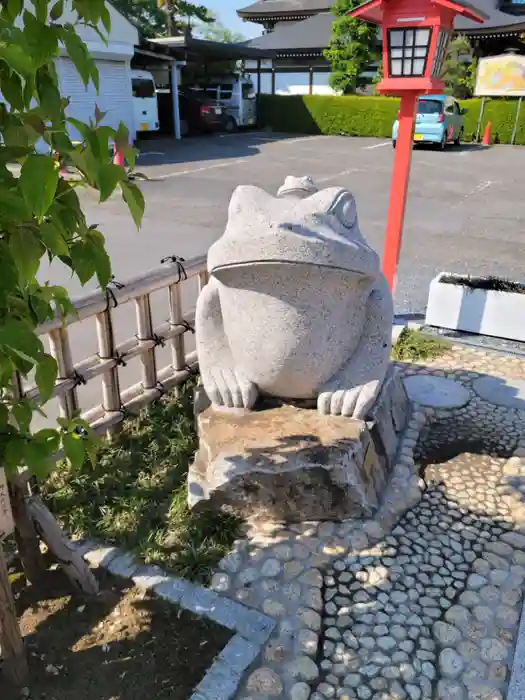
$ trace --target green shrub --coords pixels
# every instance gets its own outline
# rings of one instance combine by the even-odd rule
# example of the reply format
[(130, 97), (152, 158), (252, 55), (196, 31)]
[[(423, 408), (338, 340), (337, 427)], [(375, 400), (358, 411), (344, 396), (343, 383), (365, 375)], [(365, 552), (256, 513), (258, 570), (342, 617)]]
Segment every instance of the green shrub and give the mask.
[[(504, 144), (510, 143), (516, 116), (517, 104), (517, 99), (494, 99), (486, 101), (480, 132), (481, 137), (489, 120), (491, 121), (493, 141)], [(461, 106), (466, 108), (470, 111), (465, 115), (465, 141), (475, 141), (477, 128), (481, 107), (481, 98), (475, 98), (461, 101)], [(525, 110), (521, 109), (515, 143), (525, 146)]]
[[(269, 95), (260, 95), (259, 112), (260, 125), (278, 132), (309, 134), (342, 135), (387, 138), (391, 136), (392, 128), (399, 106), (399, 99), (386, 97), (297, 95), (291, 96)], [(492, 134), (495, 141), (501, 143), (510, 143), (518, 102), (514, 99), (500, 99), (486, 101), (482, 124), (481, 135), (489, 119), (492, 124)], [(461, 100), (461, 105), (469, 110), (465, 117), (465, 141), (475, 140), (482, 99)], [(525, 144), (525, 109), (522, 109), (516, 137), (516, 144)]]
[(281, 132), (315, 134), (389, 137), (399, 106), (399, 100), (394, 98), (345, 96), (284, 96), (260, 95), (260, 116), (263, 126), (270, 127), (275, 131)]

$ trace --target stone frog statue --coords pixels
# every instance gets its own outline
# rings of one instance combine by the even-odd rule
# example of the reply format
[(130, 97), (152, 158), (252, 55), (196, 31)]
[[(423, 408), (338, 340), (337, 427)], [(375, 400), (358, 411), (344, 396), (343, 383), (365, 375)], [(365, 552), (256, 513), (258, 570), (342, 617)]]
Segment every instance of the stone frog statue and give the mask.
[(389, 365), (393, 311), (392, 295), (381, 272), (378, 255), (366, 242), (359, 229), (355, 200), (348, 190), (340, 188), (318, 190), (311, 178), (288, 178), (276, 197), (257, 187), (240, 185), (231, 198), (225, 232), (211, 247), (208, 254), (209, 281), (199, 296), (196, 312), (197, 350), (203, 387), (214, 406), (251, 409), (260, 394), (287, 400), (316, 399), (319, 413), (364, 418), (374, 402)]

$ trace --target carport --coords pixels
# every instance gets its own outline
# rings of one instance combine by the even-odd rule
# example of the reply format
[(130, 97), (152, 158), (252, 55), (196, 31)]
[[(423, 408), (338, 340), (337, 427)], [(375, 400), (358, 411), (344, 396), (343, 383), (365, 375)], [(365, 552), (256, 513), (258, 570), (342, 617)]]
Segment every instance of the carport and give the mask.
[(168, 67), (170, 78), (169, 82), (173, 106), (174, 124), (174, 134), (176, 139), (181, 139), (181, 129), (178, 90), (181, 82), (180, 73), (181, 69), (190, 65), (203, 66), (206, 73), (209, 64), (213, 64), (229, 62), (242, 62), (249, 60), (257, 62), (257, 95), (261, 90), (261, 64), (263, 60), (273, 57), (274, 52), (253, 48), (245, 44), (232, 44), (198, 39), (191, 36), (178, 36), (142, 40), (140, 44), (136, 49), (133, 65), (150, 71), (163, 65)]

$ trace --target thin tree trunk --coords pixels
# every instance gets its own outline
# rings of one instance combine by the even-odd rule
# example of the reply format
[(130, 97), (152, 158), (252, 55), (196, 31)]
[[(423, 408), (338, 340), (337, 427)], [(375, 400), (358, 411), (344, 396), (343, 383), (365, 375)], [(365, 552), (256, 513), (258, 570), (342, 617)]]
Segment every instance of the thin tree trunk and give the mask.
[(28, 677), (28, 668), (25, 650), (18, 622), (3, 548), (0, 543), (0, 644), (3, 662), (2, 669), (3, 673), (9, 682), (15, 686), (25, 685)]
[(29, 495), (27, 486), (11, 481), (9, 485), (12, 509), (15, 522), (15, 537), (20, 558), (25, 576), (28, 582), (35, 584), (41, 577), (46, 570), (44, 559), (39, 547), (39, 539), (31, 518), (28, 513), (26, 497)]

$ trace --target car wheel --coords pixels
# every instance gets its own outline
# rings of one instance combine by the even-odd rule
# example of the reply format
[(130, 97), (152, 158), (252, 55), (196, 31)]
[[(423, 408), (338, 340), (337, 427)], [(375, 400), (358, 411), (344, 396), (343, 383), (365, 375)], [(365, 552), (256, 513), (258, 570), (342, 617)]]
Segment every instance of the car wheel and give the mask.
[(447, 144), (447, 135), (446, 130), (443, 135), (442, 139), (439, 145), (439, 149), (443, 152), (446, 148)]
[(236, 122), (234, 118), (230, 116), (226, 124), (226, 132), (231, 133), (238, 131), (238, 127)]
[(392, 146), (394, 150), (396, 147), (396, 140), (392, 140)]
[(461, 141), (463, 137), (463, 129), (461, 129), (459, 134), (457, 138), (454, 140), (454, 144), (455, 146), (459, 146), (461, 145)]

